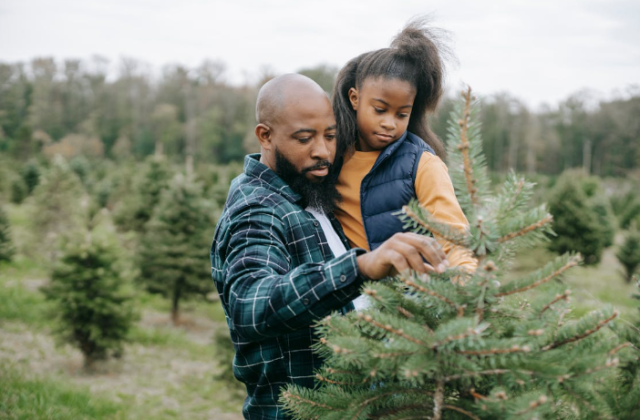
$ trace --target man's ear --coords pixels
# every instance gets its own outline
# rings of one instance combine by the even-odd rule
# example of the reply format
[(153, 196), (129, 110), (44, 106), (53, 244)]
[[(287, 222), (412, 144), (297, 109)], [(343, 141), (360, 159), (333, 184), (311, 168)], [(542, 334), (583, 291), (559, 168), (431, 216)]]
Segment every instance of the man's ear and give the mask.
[(255, 134), (260, 144), (261, 148), (267, 151), (271, 150), (272, 145), (271, 138), (271, 131), (269, 127), (263, 123), (259, 123), (255, 128)]
[(356, 110), (358, 106), (359, 97), (359, 93), (357, 89), (353, 87), (349, 89), (348, 94), (349, 99), (351, 103), (353, 109)]

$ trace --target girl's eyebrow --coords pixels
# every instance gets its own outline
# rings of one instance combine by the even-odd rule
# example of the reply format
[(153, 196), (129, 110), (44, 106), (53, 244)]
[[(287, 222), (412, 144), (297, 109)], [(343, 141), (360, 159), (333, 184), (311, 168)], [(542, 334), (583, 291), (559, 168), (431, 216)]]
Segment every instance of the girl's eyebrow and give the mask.
[[(390, 106), (387, 102), (381, 99), (377, 98), (373, 98), (374, 101), (376, 101), (380, 102), (386, 106)], [(408, 104), (400, 107), (398, 108), (412, 108), (412, 104)]]

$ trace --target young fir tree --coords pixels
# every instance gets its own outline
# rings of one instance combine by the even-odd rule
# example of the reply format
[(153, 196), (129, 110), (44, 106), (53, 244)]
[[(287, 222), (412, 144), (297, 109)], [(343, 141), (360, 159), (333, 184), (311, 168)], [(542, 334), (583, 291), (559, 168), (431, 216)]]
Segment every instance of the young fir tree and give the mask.
[(632, 188), (632, 189), (623, 194), (613, 196), (611, 200), (611, 204), (615, 215), (617, 216), (620, 228), (626, 229), (635, 221), (636, 225), (640, 225), (640, 198), (638, 197), (637, 190)]
[(20, 173), (22, 179), (27, 188), (27, 195), (31, 194), (40, 182), (41, 172), (40, 166), (35, 159), (31, 159), (21, 168)]
[(616, 224), (615, 218), (610, 201), (607, 197), (599, 177), (593, 176), (583, 176), (581, 178), (581, 186), (588, 198), (588, 205), (596, 215), (601, 236), (603, 240), (603, 247), (606, 248), (612, 245), (615, 236)]
[(113, 244), (89, 234), (85, 241), (70, 243), (53, 269), (50, 283), (42, 289), (46, 298), (55, 303), (54, 316), (57, 321), (56, 332), (62, 340), (80, 349), (84, 357), (86, 368), (90, 368), (95, 361), (122, 354), (124, 342), (130, 329), (137, 317), (134, 310), (132, 293), (118, 265), (117, 251)]
[(11, 237), (10, 226), (9, 222), (8, 217), (1, 205), (0, 207), (0, 261), (11, 261), (15, 252), (15, 249)]
[(129, 196), (116, 208), (114, 218), (117, 224), (124, 230), (132, 230), (141, 233), (145, 232), (147, 222), (151, 219), (155, 208), (159, 203), (162, 192), (167, 188), (172, 175), (169, 165), (164, 157), (154, 155), (147, 160), (141, 175), (134, 180), (134, 194)]
[(568, 252), (578, 252), (583, 256), (585, 264), (599, 264), (607, 240), (606, 225), (601, 223), (601, 218), (597, 212), (592, 206), (589, 197), (585, 191), (583, 183), (583, 174), (575, 170), (566, 171), (560, 176), (549, 197), (549, 208), (554, 217), (553, 227), (555, 234), (549, 245), (549, 249), (560, 254)]
[(418, 232), (431, 232), (469, 250), (479, 260), (476, 272), (466, 273), (453, 267), (442, 274), (428, 276), (404, 272), (393, 280), (365, 283), (363, 290), (373, 304), (373, 308), (343, 316), (330, 315), (318, 324), (320, 338), (315, 349), (325, 358), (325, 366), (317, 373), (318, 387), (312, 390), (289, 385), (281, 394), (281, 402), (295, 419), (357, 420), (374, 419), (567, 419), (614, 418), (614, 410), (626, 410), (633, 399), (640, 400), (640, 383), (637, 366), (630, 368), (626, 381), (620, 380), (616, 368), (637, 355), (635, 347), (607, 328), (618, 315), (612, 308), (599, 308), (577, 320), (569, 319), (567, 308), (570, 292), (559, 280), (564, 272), (580, 262), (578, 255), (563, 255), (524, 277), (509, 281), (505, 279), (510, 261), (517, 250), (534, 243), (550, 231), (551, 217), (543, 207), (533, 208), (529, 205), (533, 185), (511, 173), (498, 196), (491, 195), (481, 143), (479, 125), (471, 120), (474, 108), (469, 90), (464, 104), (458, 106), (449, 128), (448, 149), (450, 174), (460, 202), (470, 222), (470, 229), (461, 233), (437, 221), (415, 203), (405, 208), (404, 220)]
[(15, 204), (21, 204), (26, 198), (28, 194), (28, 190), (26, 185), (23, 180), (23, 179), (18, 177), (13, 180), (11, 184), (11, 202)]
[(625, 234), (623, 243), (616, 254), (619, 261), (623, 266), (624, 270), (623, 276), (627, 282), (631, 282), (633, 276), (640, 266), (640, 231), (633, 225), (630, 230)]
[(167, 190), (163, 192), (160, 201), (141, 239), (139, 257), (140, 277), (142, 282), (150, 292), (160, 294), (171, 299), (172, 305), (172, 322), (177, 323), (179, 316), (179, 305), (182, 300), (197, 296), (204, 296), (212, 290), (205, 250), (209, 244), (209, 233), (213, 222), (209, 216), (211, 210), (202, 197), (202, 187), (192, 177), (177, 174), (171, 182)]
[(56, 155), (46, 173), (41, 176), (40, 181), (27, 201), (31, 234), (33, 238), (33, 243), (38, 245), (31, 248), (31, 253), (35, 253), (34, 257), (46, 257), (52, 261), (56, 258), (64, 242), (81, 235), (87, 223), (87, 211), (89, 202), (80, 181), (62, 156)]

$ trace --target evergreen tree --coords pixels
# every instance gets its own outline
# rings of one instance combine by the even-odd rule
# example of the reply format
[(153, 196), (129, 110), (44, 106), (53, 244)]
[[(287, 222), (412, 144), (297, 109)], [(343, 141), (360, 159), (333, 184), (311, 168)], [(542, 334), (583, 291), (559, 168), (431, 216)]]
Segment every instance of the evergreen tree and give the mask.
[(578, 252), (583, 256), (585, 264), (596, 264), (600, 261), (607, 239), (601, 218), (591, 205), (589, 197), (585, 191), (582, 181), (583, 175), (576, 171), (565, 171), (559, 178), (550, 194), (549, 201), (549, 208), (554, 217), (553, 227), (556, 234), (551, 240), (549, 247), (552, 251), (562, 254), (568, 252)]
[(1, 205), (0, 207), (0, 261), (11, 261), (12, 258), (15, 252), (15, 249), (12, 242), (9, 222), (8, 217)]
[(87, 186), (89, 182), (89, 177), (91, 170), (91, 165), (87, 158), (83, 155), (78, 155), (69, 160), (69, 165), (71, 169), (78, 177), (83, 185)]
[(621, 228), (626, 229), (636, 220), (636, 225), (640, 225), (640, 199), (637, 193), (637, 185), (636, 189), (632, 189), (623, 194), (613, 196), (611, 200), (612, 207), (616, 216), (618, 217), (619, 225)]
[(15, 178), (11, 184), (11, 202), (15, 204), (20, 204), (24, 201), (28, 194), (28, 189), (22, 178)]
[(211, 209), (202, 198), (202, 187), (192, 177), (177, 174), (171, 182), (167, 190), (163, 192), (160, 201), (141, 239), (139, 257), (142, 282), (150, 292), (160, 294), (171, 299), (171, 311), (173, 323), (177, 323), (179, 316), (179, 306), (181, 300), (196, 296), (204, 296), (212, 290), (212, 284), (208, 275), (209, 269), (205, 253), (210, 241), (209, 232), (214, 223), (209, 216)]
[(623, 276), (627, 282), (631, 282), (633, 276), (640, 266), (640, 233), (634, 225), (625, 235), (623, 243), (616, 254), (619, 261), (623, 266), (625, 271), (624, 271)]
[(90, 236), (87, 240), (70, 244), (54, 267), (49, 284), (43, 288), (46, 298), (55, 303), (54, 316), (58, 323), (56, 332), (62, 340), (79, 348), (85, 359), (85, 367), (90, 368), (95, 361), (122, 354), (123, 344), (136, 317), (133, 307), (132, 296), (119, 269), (116, 247), (94, 237)]
[(79, 179), (69, 166), (63, 157), (56, 155), (53, 160), (49, 169), (42, 177), (39, 184), (34, 190), (32, 196), (27, 199), (32, 241), (38, 247), (32, 247), (30, 253), (36, 253), (33, 257), (44, 256), (52, 260), (57, 256), (62, 243), (81, 234), (87, 223), (88, 200)]
[(145, 163), (144, 167), (140, 176), (134, 180), (134, 193), (127, 197), (115, 210), (114, 220), (124, 230), (132, 230), (141, 233), (145, 231), (146, 224), (151, 218), (155, 208), (159, 203), (161, 194), (167, 187), (172, 175), (169, 165), (165, 158), (161, 156), (152, 156)]
[(41, 172), (39, 164), (35, 160), (31, 159), (24, 165), (20, 171), (20, 174), (27, 188), (28, 194), (29, 195), (31, 194), (40, 182)]
[[(478, 267), (472, 274), (452, 267), (442, 274), (423, 275), (407, 272), (387, 281), (365, 283), (362, 290), (372, 301), (373, 308), (343, 316), (331, 315), (318, 324), (320, 338), (315, 348), (326, 362), (317, 375), (318, 387), (312, 390), (289, 385), (281, 395), (281, 402), (295, 419), (352, 420), (379, 419), (579, 419), (613, 418), (623, 413), (630, 419), (630, 407), (640, 399), (640, 380), (637, 366), (626, 362), (638, 355), (635, 343), (627, 341), (624, 329), (618, 333), (608, 328), (619, 313), (611, 308), (599, 308), (577, 320), (567, 317), (570, 291), (558, 281), (565, 271), (578, 264), (581, 258), (571, 254), (560, 256), (525, 277), (507, 281), (504, 277), (515, 252), (539, 241), (549, 232), (552, 218), (543, 207), (533, 208), (529, 205), (533, 185), (511, 173), (498, 196), (491, 196), (478, 126), (471, 118), (474, 108), (469, 90), (462, 105), (457, 107), (449, 127), (448, 149), (450, 174), (460, 202), (470, 222), (470, 229), (461, 232), (439, 222), (415, 202), (404, 208), (404, 220), (418, 233), (431, 232), (469, 250), (478, 259)], [(628, 368), (626, 379), (620, 379), (619, 365)]]
[(582, 188), (588, 198), (588, 207), (594, 211), (598, 220), (598, 224), (603, 242), (604, 249), (611, 246), (614, 240), (616, 227), (615, 218), (610, 202), (605, 193), (600, 178), (593, 176), (583, 176), (580, 178)]

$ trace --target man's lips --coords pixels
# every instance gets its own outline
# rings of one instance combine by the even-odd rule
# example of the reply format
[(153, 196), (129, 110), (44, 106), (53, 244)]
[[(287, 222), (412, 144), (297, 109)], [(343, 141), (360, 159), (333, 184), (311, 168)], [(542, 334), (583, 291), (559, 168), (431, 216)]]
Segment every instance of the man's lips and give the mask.
[(306, 171), (311, 174), (318, 177), (322, 177), (328, 175), (329, 171), (329, 170), (328, 166), (322, 166), (324, 167), (320, 167), (310, 170)]

